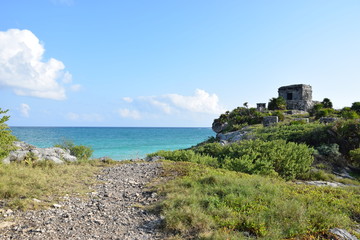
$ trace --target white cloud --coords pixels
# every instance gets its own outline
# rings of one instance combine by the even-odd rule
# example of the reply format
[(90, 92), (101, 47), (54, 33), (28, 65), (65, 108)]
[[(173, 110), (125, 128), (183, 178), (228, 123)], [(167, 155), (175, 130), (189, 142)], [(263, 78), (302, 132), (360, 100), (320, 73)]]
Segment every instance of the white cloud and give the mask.
[(71, 83), (71, 74), (63, 70), (65, 67), (61, 61), (52, 58), (46, 62), (42, 60), (45, 49), (38, 39), (32, 32), (28, 30), (11, 29), (4, 32), (0, 30), (0, 86), (7, 87), (13, 90), (17, 95), (28, 96), (58, 100), (63, 100), (66, 98), (65, 89), (60, 83)]
[(159, 109), (160, 109), (164, 112), (168, 114), (172, 113), (173, 109), (172, 108), (166, 101), (166, 99), (160, 99), (163, 97), (157, 97), (152, 96), (148, 97), (139, 97), (139, 100), (146, 102), (153, 106), (154, 106)]
[(79, 84), (75, 84), (70, 87), (71, 90), (76, 92), (80, 90), (82, 86)]
[(125, 118), (129, 118), (136, 119), (136, 120), (141, 119), (141, 115), (139, 111), (135, 110), (130, 110), (126, 108), (122, 108), (124, 109), (119, 109), (118, 112), (121, 117)]
[(141, 118), (157, 118), (164, 115), (164, 113), (168, 116), (175, 115), (182, 118), (198, 118), (195, 116), (200, 114), (213, 115), (222, 113), (226, 110), (219, 104), (219, 97), (215, 94), (210, 94), (203, 90), (197, 89), (194, 94), (190, 96), (186, 96), (178, 94), (169, 94), (158, 96), (143, 96), (132, 99), (126, 97), (122, 99), (127, 103), (127, 106), (117, 111), (121, 117), (126, 118), (140, 119)]
[(169, 98), (170, 102), (171, 101), (174, 106), (190, 111), (190, 112), (201, 113), (218, 114), (224, 112), (224, 108), (219, 105), (219, 100), (217, 95), (215, 94), (211, 94), (211, 95), (205, 91), (200, 89), (197, 89), (194, 96), (185, 96), (177, 94), (169, 94), (164, 97)]
[(86, 113), (80, 114), (72, 112), (68, 112), (70, 113), (67, 113), (66, 117), (68, 120), (75, 121), (93, 122), (101, 122), (105, 119), (104, 118), (102, 115), (95, 113)]
[(133, 102), (133, 99), (129, 97), (123, 97), (123, 99), (122, 97), (123, 101), (130, 103)]
[(29, 105), (24, 103), (23, 102), (20, 106), (20, 110), (22, 115), (23, 116), (28, 118), (29, 116), (30, 109), (31, 109)]

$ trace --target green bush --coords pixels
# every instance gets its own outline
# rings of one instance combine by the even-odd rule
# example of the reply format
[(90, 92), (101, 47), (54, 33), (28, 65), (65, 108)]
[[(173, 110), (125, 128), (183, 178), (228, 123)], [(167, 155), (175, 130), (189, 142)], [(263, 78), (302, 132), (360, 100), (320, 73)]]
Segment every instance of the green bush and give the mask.
[(349, 153), (350, 156), (352, 161), (353, 161), (353, 163), (355, 166), (360, 167), (360, 148), (356, 148), (358, 149), (351, 150)]
[[(13, 145), (13, 143), (16, 139), (16, 137), (12, 135), (7, 124), (6, 123), (9, 119), (11, 117), (3, 115), (0, 119), (0, 161), (8, 155), (10, 151), (14, 150), (15, 148)], [(0, 116), (7, 113), (8, 111), (9, 110), (5, 110), (5, 111), (0, 108)]]
[(352, 109), (348, 107), (344, 107), (340, 112), (340, 116), (345, 119), (355, 119), (360, 118), (360, 117), (357, 112), (358, 111), (352, 110)]
[(268, 107), (269, 110), (285, 110), (286, 108), (286, 101), (283, 97), (279, 97), (277, 98), (273, 98), (269, 100)]
[(234, 109), (235, 110), (225, 112), (225, 113), (220, 115), (219, 118), (215, 119), (214, 122), (223, 123), (227, 122), (229, 127), (225, 130), (227, 131), (234, 131), (239, 130), (248, 125), (258, 124), (262, 122), (264, 116), (266, 116), (269, 114), (256, 111), (258, 110), (254, 108), (238, 107)]
[(298, 144), (291, 142), (287, 142), (283, 140), (277, 140), (268, 142), (259, 140), (250, 140), (248, 141), (244, 141), (239, 144), (234, 144), (224, 147), (227, 153), (224, 162), (224, 168), (241, 172), (254, 174), (273, 175), (278, 175), (287, 180), (293, 179), (302, 174), (310, 170), (310, 167), (313, 161), (313, 150), (302, 144)]
[(347, 155), (351, 149), (352, 150), (353, 150), (360, 147), (360, 121), (358, 120), (345, 120), (343, 121), (337, 121), (333, 124), (329, 130), (330, 133), (335, 140), (335, 141), (340, 147), (340, 151), (341, 153)]
[(360, 114), (360, 102), (355, 102), (353, 103), (352, 104), (351, 109), (355, 111), (359, 114)]
[(256, 129), (255, 133), (255, 137), (267, 141), (276, 140), (280, 139), (293, 142), (300, 143), (304, 143), (310, 146), (320, 146), (321, 144), (325, 144), (334, 143), (330, 141), (335, 141), (333, 136), (329, 133), (329, 129), (331, 129), (331, 125), (326, 125), (315, 123), (308, 124), (300, 124), (282, 125)]
[(284, 121), (285, 117), (284, 113), (282, 112), (284, 111), (275, 111), (271, 113), (271, 116), (278, 116), (278, 120), (280, 121)]
[(162, 150), (148, 155), (149, 156), (161, 156), (168, 160), (175, 161), (187, 162), (191, 162), (195, 163), (202, 164), (214, 167), (219, 167), (219, 164), (217, 159), (208, 155), (204, 155), (198, 154), (191, 150), (184, 150), (166, 151)]
[(72, 155), (78, 158), (78, 160), (85, 160), (89, 159), (92, 155), (93, 153), (93, 149), (90, 147), (82, 145), (75, 145), (73, 142), (69, 141), (64, 141), (63, 143), (57, 144), (56, 143), (55, 147), (60, 147), (60, 148), (69, 150), (71, 155)]
[(211, 143), (202, 145), (197, 147), (192, 150), (160, 151), (150, 155), (158, 155), (173, 161), (184, 161), (198, 163), (208, 165), (214, 167), (218, 167), (236, 171), (254, 174), (273, 175), (279, 175), (283, 178), (288, 180), (293, 179), (302, 174), (306, 173), (310, 168), (313, 158), (312, 154), (313, 150), (304, 144), (288, 143), (284, 140), (269, 141), (255, 140), (248, 140), (236, 143), (224, 146), (218, 143)]
[(316, 148), (316, 149), (318, 152), (320, 154), (324, 156), (331, 157), (338, 157), (342, 154), (339, 151), (339, 145), (335, 143), (333, 144), (323, 144)]

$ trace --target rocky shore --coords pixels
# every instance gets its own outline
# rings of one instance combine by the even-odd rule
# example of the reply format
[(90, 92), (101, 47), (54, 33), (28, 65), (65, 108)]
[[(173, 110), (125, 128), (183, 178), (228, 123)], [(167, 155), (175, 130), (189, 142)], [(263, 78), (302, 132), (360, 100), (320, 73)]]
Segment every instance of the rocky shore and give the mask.
[(25, 212), (15, 211), (9, 211), (5, 214), (7, 217), (0, 225), (0, 239), (77, 239), (81, 240), (98, 239), (119, 239), (123, 240), (130, 239), (134, 240), (157, 239), (164, 239), (166, 237), (159, 228), (162, 221), (161, 217), (149, 212), (144, 208), (158, 200), (157, 194), (147, 187), (148, 184), (161, 176), (162, 170), (161, 163), (154, 162), (150, 163), (136, 162), (138, 163), (124, 164), (106, 168), (96, 178), (102, 182), (96, 186), (86, 199), (72, 196), (65, 196), (62, 202), (53, 205), (51, 209), (36, 211), (29, 211)]
[(57, 147), (47, 148), (38, 148), (32, 145), (22, 142), (17, 141), (13, 143), (17, 150), (15, 150), (10, 152), (9, 156), (1, 161), (6, 164), (13, 162), (21, 162), (27, 159), (31, 159), (33, 161), (39, 161), (46, 160), (51, 161), (57, 164), (61, 164), (67, 162), (73, 162), (78, 161), (76, 157), (71, 155), (69, 150), (65, 150), (61, 148)]

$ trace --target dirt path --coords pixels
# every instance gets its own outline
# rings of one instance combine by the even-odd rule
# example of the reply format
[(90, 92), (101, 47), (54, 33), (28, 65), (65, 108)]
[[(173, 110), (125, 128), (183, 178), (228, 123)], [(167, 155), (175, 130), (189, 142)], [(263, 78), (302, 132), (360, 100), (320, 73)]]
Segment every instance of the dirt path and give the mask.
[(164, 239), (165, 237), (158, 228), (161, 222), (160, 217), (146, 211), (140, 206), (146, 206), (158, 200), (156, 193), (148, 190), (146, 186), (150, 181), (161, 174), (162, 170), (160, 163), (135, 163), (114, 166), (104, 169), (102, 174), (97, 178), (104, 182), (96, 187), (96, 192), (91, 193), (89, 199), (71, 198), (66, 199), (61, 205), (51, 209), (38, 211), (19, 212), (15, 212), (14, 216), (17, 220), (15, 225), (0, 229), (0, 239), (79, 239), (83, 240), (98, 239), (119, 239), (123, 240), (130, 239)]

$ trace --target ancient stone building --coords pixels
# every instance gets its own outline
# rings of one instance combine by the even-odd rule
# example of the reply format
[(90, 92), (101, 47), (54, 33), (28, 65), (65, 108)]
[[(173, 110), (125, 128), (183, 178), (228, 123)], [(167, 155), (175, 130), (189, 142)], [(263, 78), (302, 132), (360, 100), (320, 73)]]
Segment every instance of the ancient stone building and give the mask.
[(263, 112), (266, 108), (266, 103), (257, 103), (257, 109), (258, 111)]
[(278, 90), (279, 97), (283, 97), (286, 101), (287, 106), (286, 106), (288, 110), (298, 110), (307, 111), (312, 108), (313, 104), (312, 97), (312, 87), (309, 85), (302, 84), (298, 84), (296, 85), (292, 85), (280, 87)]

